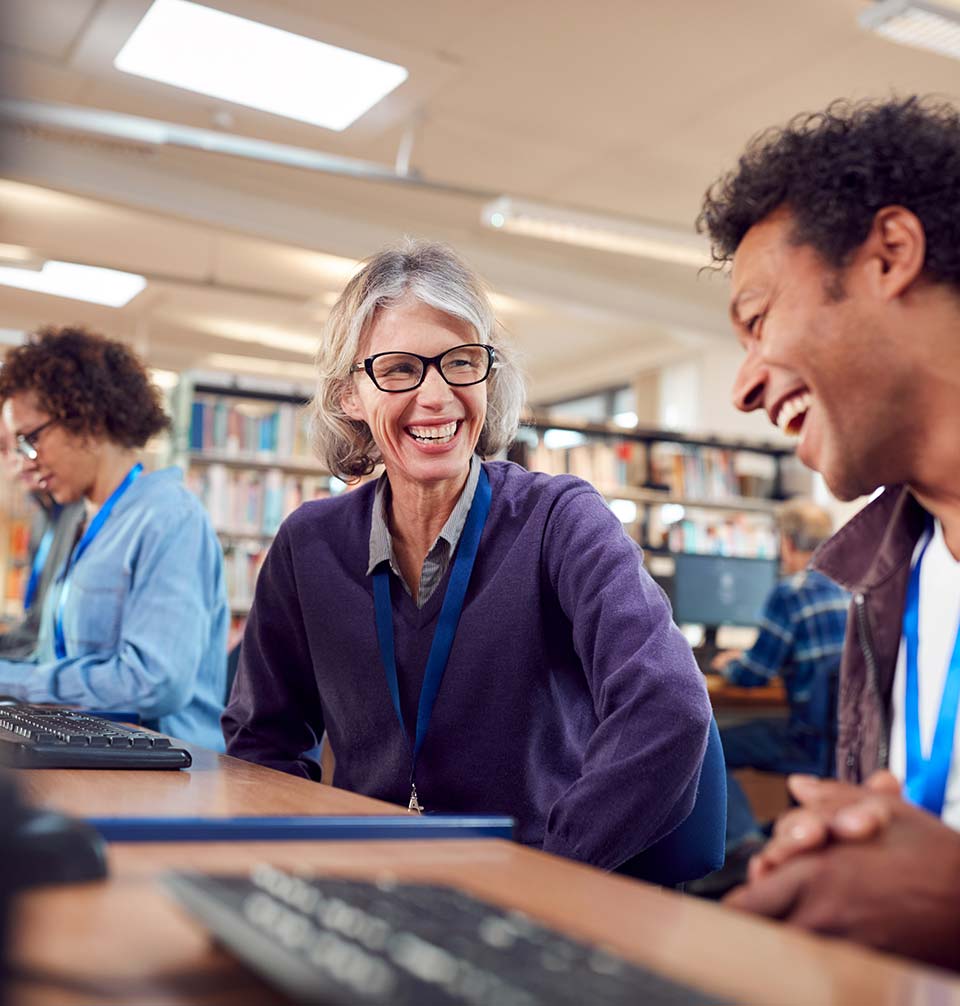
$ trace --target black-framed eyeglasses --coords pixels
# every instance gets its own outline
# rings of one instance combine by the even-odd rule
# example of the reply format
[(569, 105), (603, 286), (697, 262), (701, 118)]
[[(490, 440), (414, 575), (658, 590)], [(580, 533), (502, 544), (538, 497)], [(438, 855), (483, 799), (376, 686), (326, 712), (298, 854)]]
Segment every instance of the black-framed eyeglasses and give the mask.
[(29, 432), (17, 434), (15, 440), (15, 448), (16, 452), (26, 459), (31, 461), (36, 460), (38, 453), (36, 445), (39, 437), (45, 429), (57, 422), (57, 418), (52, 418)]
[(474, 385), (486, 380), (495, 364), (495, 350), (490, 345), (478, 344), (461, 344), (431, 358), (407, 352), (386, 352), (375, 354), (351, 366), (350, 373), (365, 371), (379, 390), (391, 393), (413, 390), (423, 384), (429, 366), (434, 366), (448, 385), (458, 387)]

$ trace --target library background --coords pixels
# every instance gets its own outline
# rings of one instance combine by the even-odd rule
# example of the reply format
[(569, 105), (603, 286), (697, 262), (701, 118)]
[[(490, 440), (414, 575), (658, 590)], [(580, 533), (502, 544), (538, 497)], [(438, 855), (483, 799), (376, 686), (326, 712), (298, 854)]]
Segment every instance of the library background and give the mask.
[[(649, 380), (530, 409), (506, 457), (534, 471), (576, 475), (593, 484), (645, 553), (648, 567), (675, 603), (675, 554), (729, 558), (740, 597), (716, 616), (722, 625), (750, 629), (771, 579), (779, 549), (774, 517), (777, 504), (795, 493), (810, 493), (812, 477), (795, 463), (790, 445), (696, 435), (640, 425), (637, 409), (651, 404), (638, 401)], [(310, 452), (307, 407), (310, 385), (192, 370), (179, 375), (161, 374), (173, 429), (147, 446), (148, 467), (176, 464), (183, 469), (187, 486), (203, 501), (223, 546), (228, 593), (233, 621), (231, 643), (239, 638), (262, 562), (281, 521), (303, 502), (349, 491), (352, 487), (322, 468)], [(13, 620), (22, 614), (33, 512), (18, 486), (3, 483), (4, 617)], [(681, 593), (679, 615), (691, 623), (690, 641), (698, 642), (699, 608), (685, 603)], [(750, 631), (728, 636), (739, 645), (749, 641)]]

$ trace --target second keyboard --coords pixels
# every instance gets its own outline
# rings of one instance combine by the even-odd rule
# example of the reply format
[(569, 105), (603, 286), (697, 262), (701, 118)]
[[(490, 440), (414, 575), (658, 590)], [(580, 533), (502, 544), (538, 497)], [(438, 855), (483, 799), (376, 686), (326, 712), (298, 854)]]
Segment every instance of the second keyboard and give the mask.
[(190, 752), (173, 746), (168, 738), (61, 707), (24, 704), (0, 706), (0, 764), (16, 768), (86, 768), (177, 769), (189, 767), (191, 762)]

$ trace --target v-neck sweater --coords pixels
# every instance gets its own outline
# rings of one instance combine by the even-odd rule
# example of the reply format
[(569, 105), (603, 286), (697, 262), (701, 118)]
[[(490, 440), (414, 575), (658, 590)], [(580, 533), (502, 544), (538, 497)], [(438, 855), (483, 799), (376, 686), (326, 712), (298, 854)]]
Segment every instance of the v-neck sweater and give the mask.
[[(448, 663), (416, 769), (417, 793), (428, 811), (512, 814), (520, 842), (609, 869), (618, 866), (673, 830), (693, 807), (711, 714), (706, 690), (687, 643), (672, 621), (668, 599), (644, 569), (641, 552), (592, 486), (574, 477), (536, 474), (508, 462), (485, 463), (493, 497)], [(406, 729), (402, 731), (391, 701), (377, 640), (368, 550), (374, 486), (365, 485), (339, 497), (306, 503), (283, 523), (264, 563), (244, 637), (237, 680), (223, 722), (229, 754), (313, 779), (320, 769), (307, 753), (326, 729), (336, 759), (335, 786), (406, 806), (410, 791), (411, 745), (424, 669), (450, 573), (448, 569), (433, 596), (420, 609), (391, 573), (391, 594), (401, 709)]]

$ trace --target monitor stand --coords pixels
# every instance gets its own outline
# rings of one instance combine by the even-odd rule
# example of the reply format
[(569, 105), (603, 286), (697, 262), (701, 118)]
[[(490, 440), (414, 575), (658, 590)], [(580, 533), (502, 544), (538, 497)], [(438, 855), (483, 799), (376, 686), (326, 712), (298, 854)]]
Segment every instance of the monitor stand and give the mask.
[(712, 661), (720, 651), (717, 644), (717, 626), (705, 626), (703, 639), (699, 645), (692, 650), (698, 665), (703, 673), (714, 673), (711, 666)]

